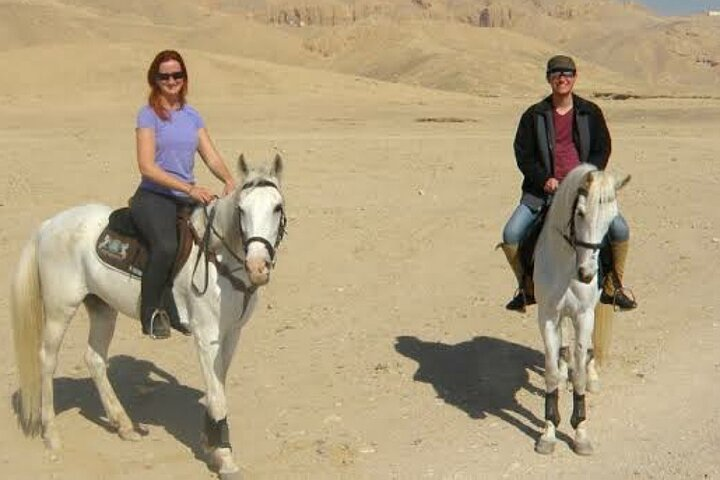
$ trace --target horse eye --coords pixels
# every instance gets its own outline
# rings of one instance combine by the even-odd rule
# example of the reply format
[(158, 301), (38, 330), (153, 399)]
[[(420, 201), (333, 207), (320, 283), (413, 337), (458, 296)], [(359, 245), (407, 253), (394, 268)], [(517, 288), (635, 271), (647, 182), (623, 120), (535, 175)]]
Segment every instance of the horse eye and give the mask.
[(274, 213), (277, 213), (282, 211), (282, 205), (278, 204), (274, 209)]

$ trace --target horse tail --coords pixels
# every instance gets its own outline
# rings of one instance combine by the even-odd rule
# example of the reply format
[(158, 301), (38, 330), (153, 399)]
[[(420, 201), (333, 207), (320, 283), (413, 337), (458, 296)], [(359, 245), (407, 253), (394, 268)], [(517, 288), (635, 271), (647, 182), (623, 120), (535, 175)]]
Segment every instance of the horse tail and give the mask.
[(594, 356), (598, 365), (603, 366), (607, 365), (611, 341), (612, 330), (614, 313), (613, 306), (608, 304), (598, 303), (595, 309), (595, 321), (592, 339), (593, 343)]
[(22, 251), (11, 289), (11, 311), (16, 361), (19, 377), (19, 392), (16, 401), (20, 425), (26, 435), (35, 436), (40, 433), (42, 424), (41, 417), (41, 381), (41, 342), (45, 322), (38, 261), (38, 238), (36, 233)]

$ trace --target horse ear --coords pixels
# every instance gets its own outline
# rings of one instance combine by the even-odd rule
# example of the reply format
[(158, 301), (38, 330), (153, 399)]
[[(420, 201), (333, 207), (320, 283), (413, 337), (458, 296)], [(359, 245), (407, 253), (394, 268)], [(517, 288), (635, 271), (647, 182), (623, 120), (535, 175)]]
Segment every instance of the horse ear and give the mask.
[(627, 175), (622, 179), (615, 178), (615, 190), (618, 191), (622, 189), (624, 187), (629, 183), (631, 179), (631, 175)]
[(587, 198), (586, 194), (584, 195), (578, 195), (577, 199), (576, 208), (577, 212), (582, 216), (586, 215), (587, 211)]
[(243, 177), (247, 176), (249, 172), (249, 168), (248, 167), (243, 153), (242, 152), (239, 156), (237, 166), (238, 170)]
[(275, 157), (274, 158), (271, 173), (273, 176), (279, 179), (281, 178), (283, 169), (283, 162), (282, 158), (279, 153), (276, 153)]

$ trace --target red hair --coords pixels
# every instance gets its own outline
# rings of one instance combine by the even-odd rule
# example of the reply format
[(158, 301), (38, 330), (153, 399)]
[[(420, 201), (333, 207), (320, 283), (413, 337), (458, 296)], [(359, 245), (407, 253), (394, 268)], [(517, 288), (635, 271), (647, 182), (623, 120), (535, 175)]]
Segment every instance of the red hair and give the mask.
[(188, 86), (188, 73), (182, 56), (176, 50), (164, 50), (157, 54), (150, 65), (147, 74), (147, 80), (151, 90), (148, 99), (148, 103), (155, 112), (161, 119), (166, 120), (170, 118), (169, 112), (165, 109), (161, 102), (161, 93), (160, 88), (157, 82), (157, 76), (159, 72), (159, 68), (162, 63), (173, 60), (178, 62), (185, 74), (185, 78), (179, 94), (179, 100), (182, 107), (185, 103), (185, 98), (187, 94)]

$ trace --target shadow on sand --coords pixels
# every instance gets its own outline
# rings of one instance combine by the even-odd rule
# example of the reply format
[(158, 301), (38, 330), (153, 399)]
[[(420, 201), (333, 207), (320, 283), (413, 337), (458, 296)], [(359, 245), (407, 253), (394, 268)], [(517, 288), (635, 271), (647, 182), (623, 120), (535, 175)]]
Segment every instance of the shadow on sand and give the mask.
[[(203, 395), (202, 391), (180, 384), (174, 376), (159, 368), (152, 362), (122, 355), (109, 359), (108, 376), (120, 401), (139, 432), (145, 436), (148, 432), (137, 425), (152, 425), (162, 427), (171, 435), (191, 450), (197, 459), (204, 462), (206, 458), (201, 442), (205, 409), (198, 401)], [(55, 411), (59, 414), (70, 409), (79, 409), (80, 415), (110, 431), (115, 431), (107, 419), (94, 382), (89, 378), (74, 378), (62, 377), (54, 379)], [(17, 405), (18, 392), (13, 395), (13, 404)]]
[(414, 375), (414, 380), (432, 385), (440, 398), (465, 412), (472, 418), (483, 419), (490, 414), (514, 426), (534, 440), (538, 439), (545, 422), (517, 401), (516, 394), (521, 390), (527, 390), (537, 398), (536, 410), (544, 409), (544, 389), (540, 389), (529, 383), (529, 371), (543, 376), (544, 358), (542, 353), (521, 345), (490, 337), (476, 337), (469, 341), (453, 345), (434, 342), (426, 342), (411, 336), (396, 337), (395, 349), (401, 354), (418, 362), (418, 369)]

